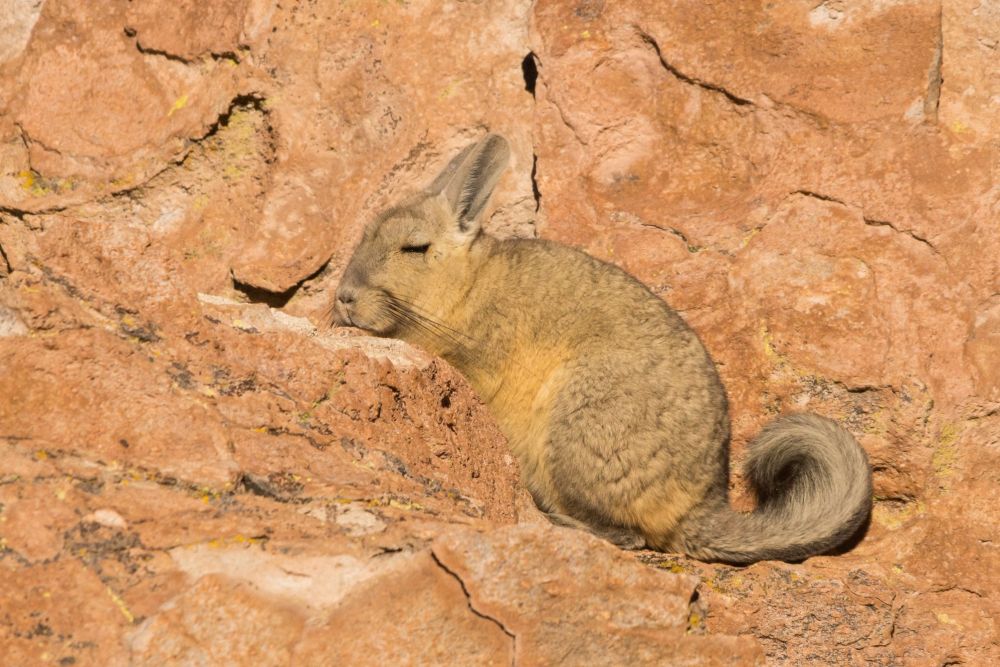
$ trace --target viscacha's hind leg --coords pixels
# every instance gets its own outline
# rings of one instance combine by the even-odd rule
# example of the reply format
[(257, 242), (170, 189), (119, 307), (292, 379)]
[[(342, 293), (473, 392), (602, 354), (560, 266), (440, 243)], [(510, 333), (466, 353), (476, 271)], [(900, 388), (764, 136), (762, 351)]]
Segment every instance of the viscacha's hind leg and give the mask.
[(545, 515), (555, 525), (583, 530), (609, 542), (622, 549), (633, 550), (643, 549), (647, 546), (645, 536), (631, 529), (617, 526), (595, 526), (561, 513), (550, 512)]

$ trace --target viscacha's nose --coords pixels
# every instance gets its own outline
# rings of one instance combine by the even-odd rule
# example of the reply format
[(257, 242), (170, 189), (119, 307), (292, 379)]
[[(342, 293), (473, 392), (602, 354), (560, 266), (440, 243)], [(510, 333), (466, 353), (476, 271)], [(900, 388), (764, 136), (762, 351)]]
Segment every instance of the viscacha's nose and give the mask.
[(346, 306), (353, 305), (356, 299), (356, 289), (346, 286), (340, 286), (335, 294), (338, 302)]
[(357, 295), (357, 289), (347, 285), (341, 284), (337, 289), (333, 308), (334, 320), (334, 325), (344, 326), (348, 326), (352, 325), (351, 310), (355, 303)]

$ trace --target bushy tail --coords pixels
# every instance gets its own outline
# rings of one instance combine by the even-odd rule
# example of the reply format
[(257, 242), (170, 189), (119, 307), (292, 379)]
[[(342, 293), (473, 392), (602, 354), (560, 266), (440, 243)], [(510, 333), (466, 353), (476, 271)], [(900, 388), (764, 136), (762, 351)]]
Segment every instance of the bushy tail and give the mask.
[(794, 561), (833, 549), (851, 537), (868, 518), (872, 505), (871, 471), (865, 452), (847, 431), (831, 420), (811, 414), (796, 414), (781, 418), (766, 426), (750, 447), (745, 473), (757, 497), (757, 508), (748, 514), (733, 511), (724, 496), (710, 501), (689, 515), (681, 527), (681, 538), (688, 554), (698, 559), (743, 564), (769, 559)]

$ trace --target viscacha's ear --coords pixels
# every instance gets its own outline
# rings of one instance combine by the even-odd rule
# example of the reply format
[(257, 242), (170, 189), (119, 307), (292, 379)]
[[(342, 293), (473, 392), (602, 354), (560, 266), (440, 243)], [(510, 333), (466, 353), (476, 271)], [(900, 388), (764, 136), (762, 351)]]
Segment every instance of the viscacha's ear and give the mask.
[(442, 194), (456, 218), (460, 231), (467, 234), (478, 230), (480, 223), (478, 217), (481, 213), (508, 163), (510, 151), (507, 141), (501, 135), (491, 134), (481, 140), (464, 148), (438, 176), (427, 189), (433, 194)]

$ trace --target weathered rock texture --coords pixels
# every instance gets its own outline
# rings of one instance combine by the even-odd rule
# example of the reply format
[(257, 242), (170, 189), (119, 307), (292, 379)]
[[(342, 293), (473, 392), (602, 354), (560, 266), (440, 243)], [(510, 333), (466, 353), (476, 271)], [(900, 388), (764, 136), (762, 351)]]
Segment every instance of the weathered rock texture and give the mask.
[[(796, 664), (1000, 664), (1000, 537), (1000, 68), (1000, 9), (982, 2), (702, 2), (511, 0), (447, 3), (235, 0), (224, 2), (0, 0), (0, 653), (9, 664)], [(517, 469), (484, 408), (455, 371), (411, 348), (326, 328), (333, 288), (364, 223), (381, 207), (423, 183), (457, 148), (488, 129), (510, 137), (514, 158), (489, 223), (494, 233), (559, 239), (627, 268), (683, 313), (718, 360), (733, 406), (735, 464), (761, 425), (783, 410), (811, 410), (842, 420), (868, 449), (875, 468), (876, 510), (865, 535), (845, 554), (737, 569), (654, 553), (626, 554), (577, 532), (547, 526), (519, 490)]]

